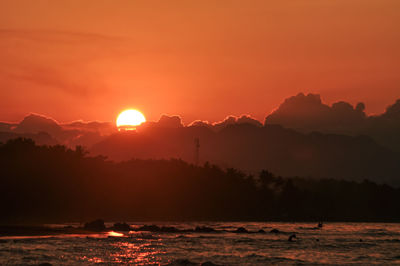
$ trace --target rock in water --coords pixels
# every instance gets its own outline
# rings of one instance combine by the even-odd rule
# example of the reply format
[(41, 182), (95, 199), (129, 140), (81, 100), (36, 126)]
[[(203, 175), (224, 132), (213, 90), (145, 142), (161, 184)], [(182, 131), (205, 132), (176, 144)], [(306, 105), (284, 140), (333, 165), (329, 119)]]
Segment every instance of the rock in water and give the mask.
[(293, 234), (289, 236), (288, 241), (290, 242), (294, 242), (295, 240), (294, 239), (296, 238), (296, 234)]
[(215, 229), (210, 227), (202, 226), (201, 227), (198, 226), (195, 228), (195, 232), (203, 232), (207, 233), (211, 232), (215, 232)]
[(273, 229), (269, 232), (272, 233), (276, 233), (274, 234), (282, 233), (277, 229)]
[(104, 222), (104, 220), (98, 219), (97, 220), (86, 223), (85, 222), (84, 229), (92, 231), (104, 231), (106, 228)]
[(248, 230), (243, 227), (241, 227), (237, 228), (238, 229), (234, 232), (239, 233), (249, 233)]
[(131, 229), (131, 227), (126, 223), (116, 223), (113, 225), (113, 229), (117, 231), (130, 231)]

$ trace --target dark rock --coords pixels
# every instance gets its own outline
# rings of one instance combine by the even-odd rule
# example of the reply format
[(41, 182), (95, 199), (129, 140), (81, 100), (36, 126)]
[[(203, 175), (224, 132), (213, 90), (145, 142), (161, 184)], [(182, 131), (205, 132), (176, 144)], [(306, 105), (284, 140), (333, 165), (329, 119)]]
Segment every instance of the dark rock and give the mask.
[(281, 231), (277, 229), (273, 229), (269, 232), (271, 233), (275, 233), (276, 234), (281, 233)]
[(265, 230), (261, 229), (257, 231), (259, 232), (257, 233), (263, 233), (261, 234), (266, 233)]
[(104, 231), (106, 228), (103, 220), (99, 219), (94, 221), (86, 223), (85, 222), (84, 229), (92, 231)]
[(180, 230), (174, 227), (166, 227), (164, 226), (160, 228), (160, 232), (166, 232), (173, 233), (180, 232)]
[(293, 234), (289, 236), (288, 241), (290, 242), (294, 242), (294, 238), (296, 238), (296, 234)]
[(194, 263), (192, 262), (187, 259), (177, 259), (170, 263), (165, 266), (193, 266), (198, 265), (200, 264)]
[(195, 232), (201, 232), (206, 233), (215, 232), (215, 229), (210, 227), (203, 226), (201, 227), (197, 226), (195, 229)]
[(130, 231), (131, 229), (131, 227), (126, 223), (116, 223), (113, 225), (113, 229), (117, 231)]
[(139, 231), (143, 231), (158, 232), (161, 230), (160, 227), (159, 227), (156, 225), (144, 225), (137, 229)]
[(243, 227), (241, 227), (237, 228), (238, 229), (234, 232), (239, 233), (249, 233), (249, 231)]
[(200, 266), (218, 266), (218, 265), (208, 261), (207, 262), (201, 263)]
[(174, 227), (172, 227), (164, 226), (160, 227), (156, 225), (144, 225), (135, 230), (138, 231), (144, 231), (157, 232), (161, 232), (172, 233), (181, 232), (180, 230)]

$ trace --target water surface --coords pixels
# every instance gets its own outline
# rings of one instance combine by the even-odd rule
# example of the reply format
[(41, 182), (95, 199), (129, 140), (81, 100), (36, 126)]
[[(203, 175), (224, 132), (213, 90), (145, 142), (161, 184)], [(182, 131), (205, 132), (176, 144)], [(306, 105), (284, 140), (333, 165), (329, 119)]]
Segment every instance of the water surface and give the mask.
[[(400, 225), (385, 223), (326, 223), (322, 229), (316, 229), (316, 224), (306, 223), (252, 223), (210, 222), (208, 223), (145, 223), (163, 226), (173, 226), (180, 229), (192, 229), (198, 226), (207, 226), (224, 232), (212, 233), (197, 233), (191, 232), (183, 233), (125, 232), (109, 232), (86, 235), (69, 235), (0, 237), (0, 264), (31, 264), (50, 263), (56, 265), (102, 264), (114, 264), (163, 265), (187, 260), (194, 263), (210, 262), (223, 265), (301, 264), (400, 264)], [(267, 233), (233, 233), (238, 227), (243, 227), (250, 231), (256, 231), (263, 229)], [(289, 242), (288, 238), (294, 232), (298, 238), (293, 242)], [(278, 234), (268, 233), (274, 228), (283, 232)], [(140, 226), (144, 223), (130, 223), (134, 227)]]

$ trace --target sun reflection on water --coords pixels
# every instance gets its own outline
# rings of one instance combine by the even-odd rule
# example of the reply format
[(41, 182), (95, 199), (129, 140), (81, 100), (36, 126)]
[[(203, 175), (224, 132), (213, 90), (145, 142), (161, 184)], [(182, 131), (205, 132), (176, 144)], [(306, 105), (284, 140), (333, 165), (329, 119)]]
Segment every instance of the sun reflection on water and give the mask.
[(108, 236), (115, 237), (123, 237), (124, 235), (124, 234), (112, 231), (110, 231), (109, 233), (108, 231)]
[(110, 256), (115, 263), (131, 263), (137, 265), (146, 265), (155, 263), (158, 259), (158, 255), (164, 252), (160, 248), (161, 245), (157, 244), (155, 245), (152, 243), (138, 243), (121, 242), (113, 245), (120, 251), (110, 254)]
[[(305, 223), (209, 223), (203, 224), (219, 230), (229, 230), (218, 233), (197, 233), (193, 232), (165, 233), (138, 231), (122, 233), (113, 231), (84, 235), (40, 237), (30, 236), (18, 237), (0, 237), (0, 253), (5, 256), (0, 256), (0, 265), (14, 264), (23, 265), (36, 265), (40, 263), (50, 263), (54, 265), (101, 264), (109, 265), (114, 264), (155, 265), (171, 263), (179, 259), (196, 263), (211, 262), (217, 264), (233, 265), (298, 264), (350, 264), (354, 263), (368, 265), (372, 263), (385, 264), (400, 264), (400, 258), (398, 251), (400, 240), (400, 225), (372, 223), (365, 224), (345, 223), (328, 223), (321, 229), (315, 229), (315, 224)], [(236, 233), (230, 232), (239, 227), (243, 227), (251, 231), (255, 231), (262, 228), (266, 233)], [(293, 242), (288, 242), (288, 235), (293, 232), (297, 233), (297, 239)], [(273, 228), (279, 229), (281, 233), (277, 234), (268, 233)], [(182, 224), (192, 229), (194, 224)]]

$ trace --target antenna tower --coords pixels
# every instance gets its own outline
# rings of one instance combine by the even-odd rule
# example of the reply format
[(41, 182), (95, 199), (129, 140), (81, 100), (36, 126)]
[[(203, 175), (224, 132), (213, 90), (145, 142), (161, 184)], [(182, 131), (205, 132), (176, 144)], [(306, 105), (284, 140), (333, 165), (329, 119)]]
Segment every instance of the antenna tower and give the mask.
[(199, 163), (199, 159), (200, 145), (200, 141), (198, 137), (196, 137), (194, 141), (195, 147), (195, 165), (197, 166)]

